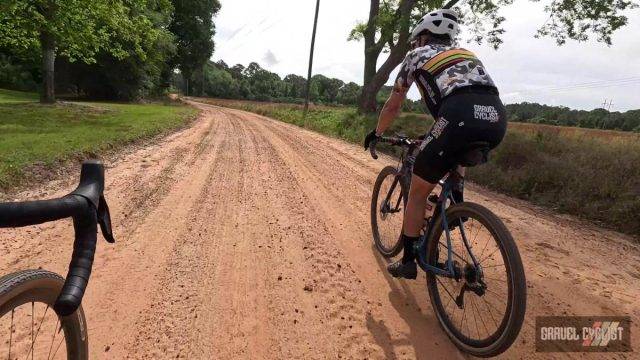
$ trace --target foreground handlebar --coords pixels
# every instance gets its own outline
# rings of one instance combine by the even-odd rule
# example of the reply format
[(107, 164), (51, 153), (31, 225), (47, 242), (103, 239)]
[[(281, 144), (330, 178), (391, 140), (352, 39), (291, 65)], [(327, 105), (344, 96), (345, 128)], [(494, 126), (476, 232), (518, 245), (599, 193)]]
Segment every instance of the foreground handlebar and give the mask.
[(74, 248), (67, 275), (61, 292), (55, 302), (54, 309), (57, 314), (64, 316), (73, 314), (80, 305), (90, 277), (96, 248), (97, 238), (97, 215), (96, 211), (88, 201), (82, 201), (84, 211), (73, 217), (73, 222), (75, 233)]
[(69, 195), (84, 200), (78, 208), (78, 212), (73, 218), (75, 234), (74, 247), (67, 276), (61, 292), (53, 306), (57, 314), (64, 316), (73, 314), (80, 305), (90, 278), (97, 242), (97, 228), (99, 223), (104, 237), (110, 243), (114, 242), (108, 206), (103, 196), (104, 186), (104, 165), (98, 161), (86, 161), (82, 167), (79, 187)]
[(81, 173), (79, 186), (71, 193), (59, 199), (8, 203), (0, 203), (0, 227), (19, 227), (37, 224), (72, 217), (75, 232), (74, 247), (66, 279), (62, 289), (53, 307), (57, 314), (61, 316), (67, 316), (73, 314), (80, 305), (90, 277), (96, 248), (98, 223), (107, 242), (114, 242), (113, 234), (108, 206), (103, 196), (104, 184), (104, 167), (100, 161), (88, 161), (83, 163)]

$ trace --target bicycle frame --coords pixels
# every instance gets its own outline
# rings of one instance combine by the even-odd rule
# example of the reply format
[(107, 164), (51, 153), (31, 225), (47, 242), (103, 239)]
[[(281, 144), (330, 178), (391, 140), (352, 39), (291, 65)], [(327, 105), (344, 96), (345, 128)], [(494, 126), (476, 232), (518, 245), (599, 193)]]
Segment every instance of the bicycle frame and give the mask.
[[(435, 228), (435, 224), (438, 217), (434, 214), (426, 224), (424, 233), (415, 245), (415, 250), (418, 255), (417, 262), (423, 271), (433, 273), (437, 275), (452, 278), (456, 278), (456, 274), (453, 264), (453, 255), (451, 233), (446, 214), (447, 206), (447, 200), (454, 201), (451, 195), (454, 185), (454, 181), (455, 176), (449, 176), (446, 180), (440, 182), (442, 189), (439, 195), (435, 210), (442, 219), (441, 223), (444, 229), (447, 241), (447, 255), (446, 270), (429, 264), (427, 260), (429, 256), (427, 249), (427, 242)], [(399, 172), (391, 186), (383, 204), (390, 204), (391, 196), (396, 186), (400, 183), (408, 189), (410, 184), (410, 169), (412, 165), (412, 159), (405, 154), (410, 153), (411, 148), (407, 148), (407, 151), (403, 152), (400, 159), (401, 166)], [(471, 249), (464, 230), (464, 226), (461, 222), (459, 226), (464, 244), (476, 268), (481, 270), (477, 260)], [(454, 167), (450, 173), (452, 175), (456, 171)], [(394, 208), (398, 208), (400, 199)]]
[[(427, 242), (435, 228), (437, 216), (432, 216), (426, 225), (424, 233), (416, 244), (415, 248), (417, 255), (417, 264), (426, 272), (430, 272), (438, 275), (452, 278), (456, 278), (456, 274), (453, 265), (453, 254), (451, 237), (451, 233), (446, 214), (447, 206), (447, 200), (454, 201), (451, 195), (453, 188), (455, 175), (450, 175), (444, 182), (440, 182), (442, 189), (438, 198), (436, 208), (442, 220), (441, 224), (445, 232), (447, 243), (447, 254), (446, 271), (438, 267), (428, 264)], [(471, 249), (464, 230), (464, 224), (460, 223), (459, 227), (461, 232), (463, 242), (473, 262), (475, 268), (481, 271), (480, 266), (476, 258)], [(449, 174), (453, 174), (456, 172), (455, 167)]]
[[(451, 195), (456, 181), (460, 175), (457, 171), (458, 166), (454, 166), (449, 173), (450, 175), (443, 181), (439, 181), (442, 189), (438, 198), (434, 214), (426, 224), (424, 233), (415, 245), (415, 250), (418, 254), (417, 259), (417, 264), (426, 272), (430, 272), (442, 276), (453, 278), (458, 278), (453, 265), (453, 257), (454, 253), (452, 249), (451, 233), (446, 214), (448, 200), (455, 204), (455, 201)], [(410, 187), (412, 170), (415, 159), (414, 153), (420, 142), (412, 141), (405, 137), (399, 137), (397, 138), (382, 138), (381, 141), (396, 146), (401, 146), (403, 150), (400, 156), (398, 172), (387, 194), (383, 203), (383, 208), (389, 204), (388, 210), (391, 210), (390, 201), (391, 195), (399, 183), (404, 189), (408, 191)], [(447, 255), (446, 270), (432, 265), (428, 264), (427, 242), (435, 227), (435, 223), (438, 217), (442, 218), (442, 224), (447, 240)], [(472, 251), (466, 236), (462, 221), (459, 225), (464, 245), (471, 257), (474, 266), (481, 274), (482, 270), (475, 256)], [(375, 145), (370, 148), (373, 157), (376, 158)], [(400, 199), (398, 201), (393, 209), (398, 210)]]

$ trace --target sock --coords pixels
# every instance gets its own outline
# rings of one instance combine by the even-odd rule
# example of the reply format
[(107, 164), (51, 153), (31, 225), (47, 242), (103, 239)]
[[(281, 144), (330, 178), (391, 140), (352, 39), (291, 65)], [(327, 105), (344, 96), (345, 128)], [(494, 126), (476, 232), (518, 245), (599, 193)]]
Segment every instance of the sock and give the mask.
[(404, 234), (402, 234), (404, 247), (402, 262), (405, 263), (410, 262), (415, 260), (414, 248), (413, 247), (415, 243), (419, 238), (420, 237), (411, 237)]

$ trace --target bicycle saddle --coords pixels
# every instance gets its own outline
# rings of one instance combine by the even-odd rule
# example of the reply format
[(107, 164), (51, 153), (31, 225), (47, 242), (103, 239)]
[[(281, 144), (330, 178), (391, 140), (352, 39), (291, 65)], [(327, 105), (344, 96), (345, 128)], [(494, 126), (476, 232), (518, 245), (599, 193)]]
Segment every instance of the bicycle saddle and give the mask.
[(463, 147), (459, 153), (459, 161), (461, 166), (469, 167), (476, 166), (488, 162), (488, 154), (491, 149), (489, 143), (485, 142), (472, 142)]

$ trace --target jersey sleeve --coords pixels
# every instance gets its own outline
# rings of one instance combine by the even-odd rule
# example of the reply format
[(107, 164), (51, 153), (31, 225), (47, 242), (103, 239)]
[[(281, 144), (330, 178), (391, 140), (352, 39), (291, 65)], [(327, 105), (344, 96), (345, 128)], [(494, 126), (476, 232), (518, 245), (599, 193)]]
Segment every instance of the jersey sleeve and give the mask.
[(414, 73), (416, 66), (414, 63), (414, 52), (409, 52), (401, 65), (400, 70), (396, 78), (394, 85), (394, 90), (399, 91), (405, 91), (410, 88), (414, 81)]

